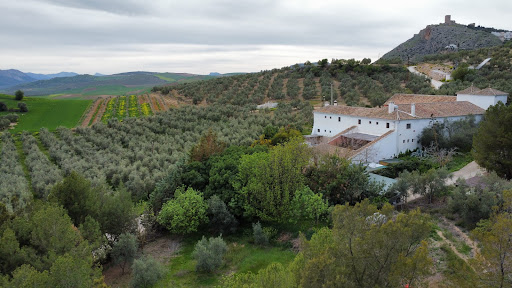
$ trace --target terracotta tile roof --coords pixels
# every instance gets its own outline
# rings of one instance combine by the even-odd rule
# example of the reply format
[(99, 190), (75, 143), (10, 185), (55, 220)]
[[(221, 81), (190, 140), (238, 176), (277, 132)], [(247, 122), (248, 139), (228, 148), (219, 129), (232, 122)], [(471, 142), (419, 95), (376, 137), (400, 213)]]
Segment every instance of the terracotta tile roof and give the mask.
[(323, 113), (347, 115), (352, 116), (359, 117), (394, 120), (417, 119), (422, 119), (434, 117), (443, 117), (473, 115), (485, 114), (485, 110), (467, 101), (457, 101), (453, 102), (443, 102), (421, 103), (415, 104), (416, 117), (410, 115), (411, 109), (411, 104), (403, 104), (397, 105), (398, 109), (391, 113), (388, 113), (388, 107), (386, 106), (373, 108), (342, 106), (327, 106), (315, 110), (314, 113)]
[(472, 95), (477, 95), (473, 93), (475, 93), (481, 90), (479, 88), (472, 85), (471, 86), (465, 89), (455, 93), (457, 94), (461, 94)]
[(421, 103), (444, 102), (452, 102), (457, 101), (456, 96), (442, 95), (430, 95), (410, 94), (395, 94), (385, 102), (385, 105), (391, 102), (398, 104), (404, 104)]
[(484, 89), (474, 93), (471, 95), (489, 96), (507, 96), (508, 94), (508, 93), (494, 89), (489, 87), (489, 88)]

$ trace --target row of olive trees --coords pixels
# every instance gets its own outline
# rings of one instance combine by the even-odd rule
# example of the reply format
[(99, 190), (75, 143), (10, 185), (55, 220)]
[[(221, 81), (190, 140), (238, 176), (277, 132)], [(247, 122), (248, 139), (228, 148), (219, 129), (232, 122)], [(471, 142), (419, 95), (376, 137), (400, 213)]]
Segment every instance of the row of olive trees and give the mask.
[(0, 203), (4, 204), (7, 210), (11, 213), (24, 208), (30, 202), (32, 197), (19, 157), (16, 147), (12, 138), (8, 132), (1, 135), (0, 174)]
[(45, 199), (48, 195), (49, 192), (55, 183), (59, 182), (62, 178), (62, 174), (59, 168), (55, 164), (51, 163), (46, 155), (41, 152), (37, 144), (37, 140), (33, 136), (26, 132), (24, 132), (21, 137), (23, 142), (23, 151), (26, 155), (25, 162), (29, 172), (33, 190), (39, 197)]

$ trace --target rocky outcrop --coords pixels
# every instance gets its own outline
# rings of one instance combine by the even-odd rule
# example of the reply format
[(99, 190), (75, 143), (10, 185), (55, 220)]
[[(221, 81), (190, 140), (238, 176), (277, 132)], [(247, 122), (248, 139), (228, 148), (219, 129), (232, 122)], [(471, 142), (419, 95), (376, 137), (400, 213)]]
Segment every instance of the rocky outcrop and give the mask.
[(401, 58), (405, 63), (409, 59), (410, 61), (415, 62), (421, 61), (425, 55), (436, 54), (448, 50), (451, 44), (451, 52), (455, 46), (459, 50), (472, 50), (487, 47), (497, 46), (502, 44), (499, 38), (487, 32), (470, 29), (464, 25), (454, 24), (449, 25), (443, 24), (439, 25), (430, 25), (416, 34), (410, 39), (403, 43), (384, 55), (382, 59), (388, 59)]

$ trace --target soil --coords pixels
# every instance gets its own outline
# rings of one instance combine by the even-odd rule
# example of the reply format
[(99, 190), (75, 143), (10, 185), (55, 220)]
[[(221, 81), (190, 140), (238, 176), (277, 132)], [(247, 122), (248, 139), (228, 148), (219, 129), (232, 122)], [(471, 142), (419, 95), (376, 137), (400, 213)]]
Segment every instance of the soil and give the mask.
[(109, 98), (105, 98), (101, 104), (101, 105), (97, 114), (94, 120), (93, 119), (92, 125), (100, 121), (106, 109), (108, 101), (111, 99)]
[(98, 98), (93, 104), (87, 113), (86, 117), (84, 119), (81, 124), (81, 127), (88, 127), (91, 119), (98, 108), (98, 107), (103, 100), (104, 99)]

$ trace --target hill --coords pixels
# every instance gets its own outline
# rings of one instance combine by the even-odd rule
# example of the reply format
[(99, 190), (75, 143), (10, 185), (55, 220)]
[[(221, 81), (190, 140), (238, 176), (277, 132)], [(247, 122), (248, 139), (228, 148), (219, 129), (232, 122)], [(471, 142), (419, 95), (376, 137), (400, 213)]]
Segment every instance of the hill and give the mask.
[(181, 82), (194, 81), (212, 78), (212, 76), (199, 75), (182, 73), (166, 73), (144, 72), (128, 72), (124, 73), (104, 76), (78, 75), (71, 77), (59, 77), (47, 80), (41, 80), (22, 84), (4, 89), (3, 92), (10, 94), (19, 89), (24, 91), (27, 96), (59, 94), (75, 94), (79, 96), (114, 95), (135, 94), (147, 91), (153, 86)]
[(411, 38), (398, 46), (384, 55), (381, 59), (390, 61), (393, 60), (400, 60), (405, 63), (408, 61), (415, 62), (423, 61), (424, 56), (429, 55), (453, 51), (454, 50), (472, 50), (487, 47), (499, 46), (503, 44), (498, 37), (488, 32), (484, 29), (479, 29), (468, 26), (457, 24), (441, 24), (437, 25), (429, 25)]
[(196, 104), (212, 104), (212, 103), (241, 105), (250, 104), (258, 105), (268, 101), (296, 101), (305, 100), (318, 105), (322, 99), (330, 100), (332, 83), (333, 97), (341, 104), (360, 106), (376, 106), (381, 105), (391, 96), (395, 93), (433, 93), (428, 81), (421, 77), (410, 74), (404, 66), (376, 65), (368, 65), (369, 61), (360, 62), (353, 59), (349, 60), (333, 60), (330, 64), (325, 60), (323, 65), (314, 65), (309, 62), (304, 65), (298, 65), (259, 72), (218, 78), (190, 83), (179, 83), (154, 87), (152, 91), (161, 93), (178, 99), (183, 98), (191, 100)]
[(25, 74), (37, 80), (46, 80), (54, 78), (63, 77), (71, 77), (79, 75), (79, 74), (72, 72), (63, 72), (52, 74), (42, 74), (26, 72)]

